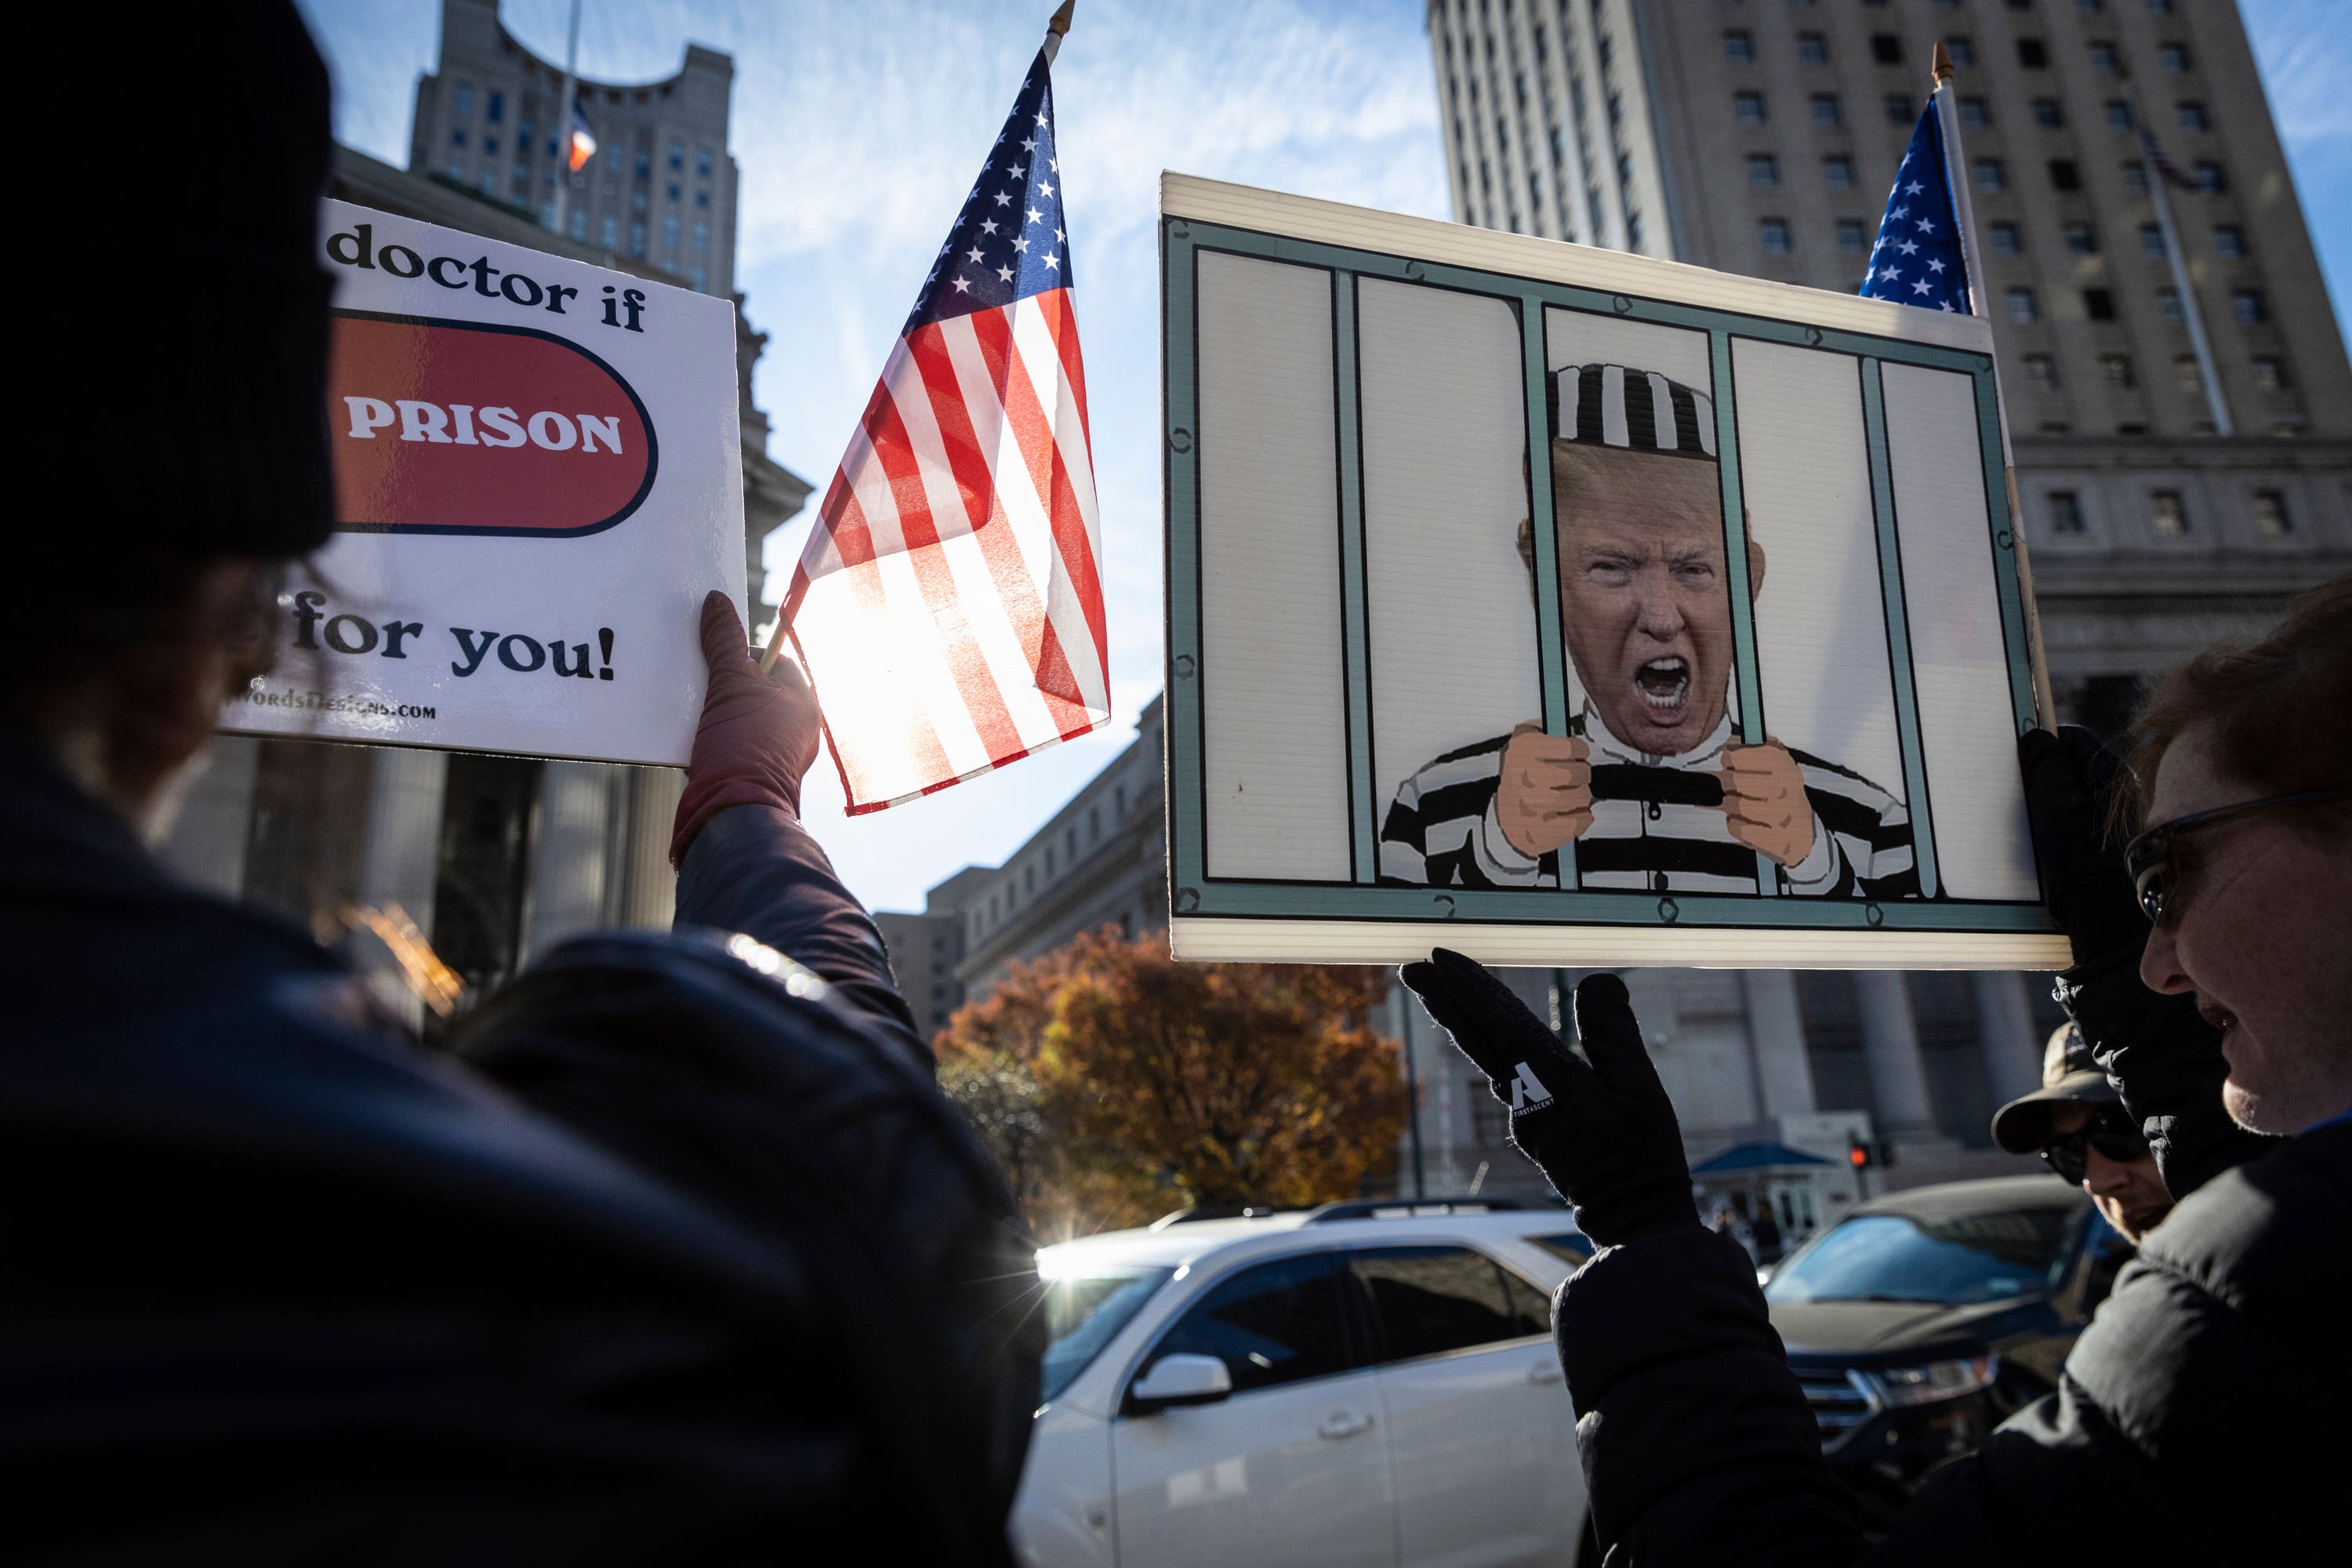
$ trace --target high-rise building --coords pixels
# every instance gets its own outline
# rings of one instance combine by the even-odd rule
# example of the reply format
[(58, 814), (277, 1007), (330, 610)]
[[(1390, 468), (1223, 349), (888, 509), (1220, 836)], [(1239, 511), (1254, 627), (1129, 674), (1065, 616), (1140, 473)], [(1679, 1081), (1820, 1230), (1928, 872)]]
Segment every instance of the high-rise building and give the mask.
[[(2213, 637), (2263, 629), (2293, 593), (2352, 568), (2352, 372), (2235, 7), (2204, 0), (1429, 0), (1428, 22), (1454, 211), (1462, 221), (1851, 293), (1860, 286), (1889, 186), (1927, 97), (1933, 45), (1944, 41), (1955, 65), (1964, 177), (1972, 193), (2047, 658), (2061, 718), (2111, 730), (2127, 717), (2143, 682)], [(1901, 1156), (1896, 1177), (1969, 1169), (1990, 1108), (2025, 1084), (2053, 1011), (2039, 976), (1748, 972), (1735, 988), (1670, 977), (1651, 984), (1700, 997), (1756, 1082), (1759, 1121), (1779, 1093), (1784, 1113), (1867, 1110)], [(2143, 125), (2199, 188), (2170, 197), (2192, 297), (2178, 294), (2155, 208)], [(2210, 338), (2231, 436), (2218, 435), (2185, 318), (2195, 309)]]
[[(585, 929), (668, 924), (675, 886), (666, 850), (681, 779), (672, 769), (225, 736), (188, 796), (163, 855), (192, 881), (297, 915), (330, 943), (350, 937), (350, 911), (398, 909), (464, 983), (489, 988), (555, 942)], [(335, 149), (330, 195), (358, 205), (724, 296), (732, 292), (737, 179), (726, 149), (730, 59), (691, 45), (680, 72), (663, 82), (622, 86), (581, 79), (575, 92), (597, 142), (596, 154), (572, 180), (566, 232), (551, 232), (562, 68), (527, 52), (499, 23), (495, 0), (444, 0), (439, 67), (418, 84), (410, 170), (398, 169), (348, 148)], [(761, 542), (803, 507), (812, 487), (766, 455), (767, 418), (751, 402), (752, 370), (768, 339), (747, 325), (735, 295), (749, 596), (761, 599)], [(386, 957), (358, 935), (362, 956)]]

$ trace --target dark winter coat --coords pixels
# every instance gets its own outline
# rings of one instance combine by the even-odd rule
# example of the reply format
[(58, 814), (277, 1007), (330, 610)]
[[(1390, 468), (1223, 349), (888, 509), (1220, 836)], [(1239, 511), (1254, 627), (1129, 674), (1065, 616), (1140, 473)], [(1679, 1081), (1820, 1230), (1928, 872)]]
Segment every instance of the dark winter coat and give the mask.
[(1026, 1247), (1001, 1179), (938, 1093), (870, 923), (793, 818), (739, 806), (703, 831), (681, 869), (677, 937), (604, 937), (560, 949), (461, 1030), (457, 1059), (426, 1053), (378, 1019), (354, 973), (295, 927), (175, 885), (108, 812), (34, 752), (0, 737), (0, 1489), (9, 1497), (8, 1554), (14, 1561), (654, 1562), (836, 1560), (880, 1530), (923, 1562), (1005, 1562), (1003, 1523), (1025, 1451), (1039, 1352)]
[(1820, 1453), (1817, 1434), (1744, 1251), (1696, 1225), (1604, 1249), (1563, 1288), (1555, 1319), (1598, 1531), (1611, 1565), (2040, 1563), (2069, 1568), (2121, 1555), (2137, 1563), (2269, 1564), (2343, 1561), (2342, 1478), (2352, 1474), (2352, 1443), (2341, 1413), (2352, 1406), (2352, 1344), (2344, 1329), (2352, 1293), (2352, 1125), (2337, 1123), (2285, 1142), (2191, 1194), (2148, 1237), (2068, 1357), (2060, 1389), (2000, 1426), (1977, 1453), (1932, 1474), (1885, 1543), (1866, 1547)]

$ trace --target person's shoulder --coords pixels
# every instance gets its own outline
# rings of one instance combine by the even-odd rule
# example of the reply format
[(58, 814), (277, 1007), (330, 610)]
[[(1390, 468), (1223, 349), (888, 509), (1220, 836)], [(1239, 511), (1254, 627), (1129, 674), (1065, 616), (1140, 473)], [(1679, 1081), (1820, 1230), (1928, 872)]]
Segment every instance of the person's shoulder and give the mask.
[(1790, 757), (1798, 763), (1809, 788), (1826, 791), (1883, 809), (1900, 804), (1891, 793), (1861, 773), (1796, 748), (1788, 748)]
[(2139, 1256), (2152, 1267), (2208, 1284), (2242, 1300), (2248, 1290), (2336, 1303), (2352, 1285), (2352, 1123), (2315, 1129), (2214, 1178), (2182, 1201), (2144, 1241)]
[(1470, 743), (1444, 752), (1421, 766), (1399, 786), (1400, 800), (1424, 805), (1442, 793), (1465, 785), (1482, 788), (1491, 786), (1500, 774), (1502, 753), (1511, 737), (1507, 733)]

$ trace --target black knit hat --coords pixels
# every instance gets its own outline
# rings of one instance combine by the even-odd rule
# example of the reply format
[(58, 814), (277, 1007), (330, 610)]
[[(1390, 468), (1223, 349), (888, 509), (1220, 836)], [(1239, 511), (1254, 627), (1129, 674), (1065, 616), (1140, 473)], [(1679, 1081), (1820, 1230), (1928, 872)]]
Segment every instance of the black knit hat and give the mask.
[(1606, 363), (1565, 366), (1553, 373), (1547, 383), (1551, 439), (1556, 442), (1598, 445), (1710, 461), (1716, 461), (1715, 417), (1711, 396), (1659, 374)]
[(37, 395), (26, 452), (47, 513), (45, 555), (95, 563), (125, 551), (289, 558), (324, 543), (333, 517), (324, 405), (330, 282), (315, 258), (318, 210), (330, 163), (329, 83), (324, 64), (289, 0), (215, 0), (204, 5), (138, 7), (129, 15), (92, 6), (42, 7), (20, 58), (40, 61), (32, 124), (50, 162), (27, 244), (56, 261), (38, 299), (18, 304), (31, 353), (20, 364)]

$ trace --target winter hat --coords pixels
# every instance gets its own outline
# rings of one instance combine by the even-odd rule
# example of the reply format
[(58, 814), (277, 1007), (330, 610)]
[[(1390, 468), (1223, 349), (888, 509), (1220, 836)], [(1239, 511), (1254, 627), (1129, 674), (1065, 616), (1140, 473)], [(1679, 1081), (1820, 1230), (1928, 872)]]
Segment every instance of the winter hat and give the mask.
[(45, 7), (21, 56), (53, 63), (37, 73), (31, 124), (47, 127), (57, 161), (45, 174), (37, 234), (58, 248), (39, 301), (18, 307), (30, 350), (19, 362), (38, 392), (25, 449), (47, 510), (46, 556), (69, 570), (119, 560), (125, 552), (292, 557), (320, 546), (331, 531), (332, 497), (324, 405), (330, 283), (314, 255), (331, 149), (327, 68), (289, 0), (222, 0), (213, 5), (142, 7), (134, 22), (98, 7)]

